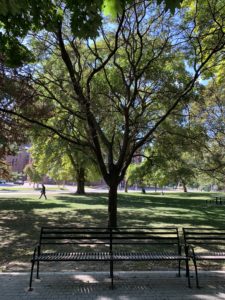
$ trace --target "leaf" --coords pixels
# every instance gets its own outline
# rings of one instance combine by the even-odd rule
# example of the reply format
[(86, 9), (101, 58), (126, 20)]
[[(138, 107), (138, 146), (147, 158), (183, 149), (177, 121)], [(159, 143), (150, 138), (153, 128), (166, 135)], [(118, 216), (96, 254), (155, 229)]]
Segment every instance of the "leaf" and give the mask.
[(8, 12), (7, 5), (5, 0), (0, 0), (0, 14), (2, 15), (6, 15)]
[(105, 0), (103, 1), (102, 10), (105, 15), (110, 15), (115, 18), (118, 12), (120, 11), (122, 7), (121, 5), (121, 1), (119, 0)]
[(170, 10), (173, 15), (175, 13), (175, 9), (180, 7), (180, 5), (183, 0), (164, 0), (166, 1), (161, 0), (157, 0), (157, 3), (160, 4), (163, 2), (165, 2), (165, 7), (166, 11), (169, 10)]

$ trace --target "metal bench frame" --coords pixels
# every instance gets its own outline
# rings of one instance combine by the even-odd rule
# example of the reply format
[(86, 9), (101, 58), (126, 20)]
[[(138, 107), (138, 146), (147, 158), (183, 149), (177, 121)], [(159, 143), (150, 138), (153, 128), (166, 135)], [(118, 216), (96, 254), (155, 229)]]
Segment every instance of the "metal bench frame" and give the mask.
[[(188, 279), (188, 285), (190, 288), (190, 283), (189, 266), (188, 262), (189, 258), (186, 254), (182, 254), (179, 236), (178, 229), (173, 227), (169, 228), (116, 228), (118, 229), (91, 227), (87, 228), (61, 227), (42, 227), (38, 245), (35, 247), (31, 261), (31, 269), (29, 286), (29, 290), (32, 290), (33, 275), (35, 263), (37, 263), (36, 279), (39, 278), (40, 263), (45, 262), (70, 261), (96, 261), (109, 262), (110, 269), (109, 272), (111, 280), (111, 287), (113, 287), (114, 270), (113, 272), (114, 262), (129, 261), (178, 261), (178, 276), (180, 276), (181, 263), (183, 260), (186, 264), (186, 275)], [(50, 253), (42, 250), (44, 246), (70, 245), (82, 246), (82, 250), (74, 252), (56, 252)], [(94, 252), (86, 251), (87, 246), (93, 246), (97, 248), (100, 246), (105, 247), (106, 251), (96, 251)], [(132, 247), (130, 252), (117, 250), (118, 247), (128, 247)], [(149, 247), (157, 247), (161, 250), (145, 251)], [(143, 251), (134, 251), (136, 246), (143, 247)], [(167, 250), (171, 248), (175, 249), (171, 253)]]
[[(224, 246), (224, 250), (225, 248), (225, 229), (221, 229), (199, 228), (183, 228), (184, 241), (187, 255), (192, 259), (194, 265), (195, 271), (196, 285), (199, 289), (198, 267), (197, 264), (198, 261), (204, 261), (204, 260), (208, 261), (225, 260), (225, 251), (218, 250), (218, 246)], [(204, 247), (206, 251), (200, 252), (196, 247)], [(212, 247), (216, 250), (209, 251), (208, 247)]]

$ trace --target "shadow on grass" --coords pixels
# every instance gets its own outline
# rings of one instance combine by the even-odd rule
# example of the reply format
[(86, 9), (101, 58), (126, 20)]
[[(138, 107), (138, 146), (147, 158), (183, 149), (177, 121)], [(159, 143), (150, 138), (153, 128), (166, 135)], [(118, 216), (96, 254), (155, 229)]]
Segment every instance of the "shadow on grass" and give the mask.
[[(46, 200), (30, 199), (27, 197), (20, 198), (12, 196), (10, 198), (4, 197), (0, 197), (0, 266), (7, 266), (10, 262), (15, 261), (22, 263), (29, 263), (35, 243), (38, 241), (41, 226), (88, 226), (107, 227), (107, 194), (100, 194), (96, 193), (83, 196), (72, 194), (55, 196), (54, 198)], [(167, 194), (163, 196), (158, 194), (119, 194), (118, 199), (118, 226), (136, 227), (141, 226), (141, 227), (152, 226), (156, 227), (177, 226), (181, 230), (182, 227), (201, 227), (224, 228), (225, 210), (225, 206), (207, 206), (205, 200), (209, 199), (215, 195), (203, 194), (180, 194)]]
[(87, 205), (93, 206), (96, 205), (107, 205), (107, 203), (108, 195), (104, 193), (100, 194), (101, 193), (86, 193), (85, 195), (81, 195), (70, 193), (68, 193), (64, 195), (55, 196), (55, 199), (62, 201), (65, 203), (67, 203), (72, 204), (70, 203)]
[[(0, 269), (13, 270), (17, 270), (18, 266), (24, 263), (29, 264), (34, 247), (34, 245), (38, 242), (41, 226), (102, 226), (107, 217), (106, 210), (96, 210), (92, 209), (86, 210), (75, 210), (70, 207), (71, 201), (73, 204), (76, 197), (69, 196), (66, 201), (62, 201), (61, 197), (57, 197), (59, 201), (54, 201), (51, 204), (51, 200), (43, 200), (13, 197), (0, 199)], [(14, 265), (9, 266), (14, 261)]]
[(12, 210), (16, 212), (17, 211), (24, 211), (24, 213), (29, 213), (33, 210), (31, 209), (48, 209), (64, 207), (68, 206), (68, 204), (60, 203), (59, 204), (47, 202), (47, 200), (45, 204), (43, 201), (35, 200), (30, 200), (26, 198), (20, 199), (22, 198), (8, 199), (2, 199), (1, 197), (0, 205), (0, 209), (3, 210)]
[[(167, 206), (171, 207), (178, 206), (186, 207), (199, 206), (205, 205), (205, 201), (215, 198), (214, 194), (204, 193), (169, 193), (162, 196), (160, 193), (150, 193), (145, 195), (136, 193), (130, 194), (118, 194), (118, 208), (124, 208), (131, 209), (146, 208), (149, 204), (153, 207)], [(56, 199), (61, 200), (66, 203), (73, 203), (89, 205), (93, 206), (96, 205), (107, 205), (108, 201), (108, 195), (106, 194), (92, 193), (81, 196), (82, 195), (70, 194), (57, 196)]]

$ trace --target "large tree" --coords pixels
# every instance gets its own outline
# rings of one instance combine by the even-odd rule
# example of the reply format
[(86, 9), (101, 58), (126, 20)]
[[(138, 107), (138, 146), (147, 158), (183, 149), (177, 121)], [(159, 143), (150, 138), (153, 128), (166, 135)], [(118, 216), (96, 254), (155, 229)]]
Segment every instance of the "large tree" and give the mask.
[[(221, 1), (204, 1), (204, 15), (202, 6), (198, 2), (192, 1), (190, 8), (184, 4), (184, 9), (173, 16), (161, 6), (157, 6), (154, 1), (136, 1), (129, 4), (121, 13), (115, 22), (111, 23), (106, 18), (100, 29), (98, 38), (84, 40), (79, 38), (74, 34), (68, 21), (73, 12), (69, 6), (63, 5), (64, 11), (60, 10), (60, 15), (55, 14), (50, 27), (46, 25), (45, 30), (35, 34), (35, 39), (42, 43), (41, 52), (38, 58), (44, 60), (54, 57), (55, 61), (51, 68), (46, 69), (44, 64), (34, 65), (33, 87), (36, 91), (36, 106), (53, 108), (54, 112), (58, 111), (59, 125), (51, 122), (51, 114), (44, 120), (34, 118), (28, 110), (25, 115), (22, 111), (12, 110), (6, 103), (0, 110), (9, 113), (19, 116), (30, 122), (34, 122), (48, 128), (75, 145), (88, 147), (96, 158), (103, 177), (109, 187), (109, 194), (108, 211), (109, 215), (108, 226), (117, 227), (117, 187), (123, 178), (134, 154), (153, 138), (154, 134), (160, 126), (175, 109), (187, 101), (187, 96), (193, 88), (200, 75), (212, 68), (215, 61), (214, 57), (220, 58), (225, 42), (224, 26), (225, 10)], [(55, 75), (57, 60), (62, 74), (62, 79)], [(185, 60), (190, 62), (191, 74), (185, 73)], [(61, 89), (60, 97), (52, 92), (54, 86)], [(72, 134), (76, 131), (81, 132), (80, 136)], [(72, 118), (80, 122), (71, 122)]]

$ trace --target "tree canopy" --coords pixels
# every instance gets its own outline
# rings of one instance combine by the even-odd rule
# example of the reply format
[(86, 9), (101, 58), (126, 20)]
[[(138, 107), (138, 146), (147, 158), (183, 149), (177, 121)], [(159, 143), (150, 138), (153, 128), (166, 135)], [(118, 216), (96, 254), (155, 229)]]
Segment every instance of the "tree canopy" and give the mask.
[[(73, 35), (79, 38), (92, 38), (99, 35), (99, 31), (103, 21), (103, 13), (114, 18), (124, 9), (126, 5), (133, 2), (130, 0), (96, 0), (92, 1), (80, 0), (75, 2), (70, 0), (58, 1), (44, 0), (22, 0), (18, 1), (14, 0), (8, 1), (4, 0), (0, 0), (0, 26), (2, 30), (0, 33), (0, 52), (3, 57), (6, 64), (11, 67), (17, 67), (26, 63), (35, 60), (28, 46), (24, 44), (21, 39), (24, 39), (30, 31), (36, 32), (42, 30), (46, 30), (50, 32), (54, 32), (57, 24), (63, 20), (63, 16), (66, 14)], [(172, 1), (170, 0), (165, 0), (165, 8), (174, 12), (176, 7), (180, 7), (181, 0)], [(162, 4), (163, 0), (157, 0), (158, 5)]]

